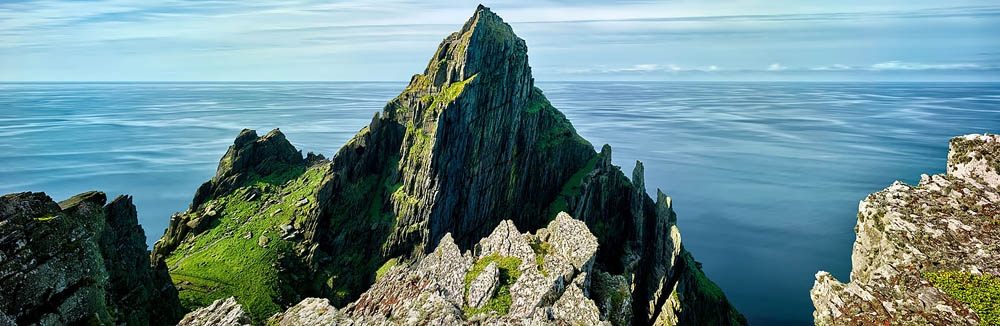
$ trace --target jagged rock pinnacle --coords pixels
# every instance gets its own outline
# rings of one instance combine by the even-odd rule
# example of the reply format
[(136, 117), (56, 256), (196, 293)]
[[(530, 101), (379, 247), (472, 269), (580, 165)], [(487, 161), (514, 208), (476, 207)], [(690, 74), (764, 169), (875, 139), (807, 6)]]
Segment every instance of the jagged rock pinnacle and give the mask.
[(479, 5), (472, 17), (463, 25), (462, 29), (449, 35), (439, 46), (437, 51), (430, 61), (424, 73), (433, 86), (437, 88), (466, 80), (478, 74), (485, 74), (500, 80), (523, 81), (512, 77), (528, 76), (527, 90), (531, 88), (530, 73), (527, 58), (527, 47), (524, 40), (515, 35), (511, 27), (487, 7)]

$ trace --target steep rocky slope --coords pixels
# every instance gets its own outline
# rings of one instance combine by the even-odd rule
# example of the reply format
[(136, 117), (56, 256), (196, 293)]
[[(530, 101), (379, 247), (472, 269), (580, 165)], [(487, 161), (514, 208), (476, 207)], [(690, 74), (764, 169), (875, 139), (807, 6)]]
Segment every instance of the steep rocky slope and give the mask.
[(923, 324), (946, 325), (1000, 325), (1000, 189), (1000, 135), (969, 135), (951, 140), (946, 174), (930, 176), (922, 175), (918, 185), (912, 186), (897, 182), (884, 190), (870, 195), (860, 203), (852, 263), (851, 281), (844, 285), (825, 272), (818, 272), (811, 294), (816, 310), (814, 314), (816, 323), (822, 325), (906, 325)]
[(162, 261), (151, 264), (144, 233), (137, 220), (135, 207), (130, 197), (120, 196), (105, 205), (106, 195), (99, 192), (87, 192), (58, 203), (43, 193), (25, 193), (0, 196), (0, 325), (116, 324), (143, 325), (171, 325), (181, 318), (182, 312), (175, 289)]
[(685, 324), (746, 323), (682, 247), (670, 199), (661, 193), (655, 201), (647, 195), (639, 162), (630, 181), (611, 161), (611, 149), (606, 144), (599, 154), (534, 85), (525, 44), (501, 18), (481, 5), (463, 27), (442, 42), (423, 73), (412, 77), (410, 84), (329, 160), (313, 154), (304, 159), (277, 129), (260, 138), (249, 129), (240, 134), (220, 163), (216, 176), (199, 188), (188, 211), (173, 216), (163, 238), (156, 244), (153, 256), (165, 258), (183, 302), (191, 310), (233, 296), (257, 322), (308, 297), (326, 298), (337, 308), (362, 298), (382, 272), (397, 264), (420, 266), (447, 236), (458, 250), (472, 250), (502, 222), (522, 231), (545, 227), (562, 210), (585, 222), (600, 244), (587, 282), (580, 288), (594, 298), (602, 319), (618, 324), (660, 322)]

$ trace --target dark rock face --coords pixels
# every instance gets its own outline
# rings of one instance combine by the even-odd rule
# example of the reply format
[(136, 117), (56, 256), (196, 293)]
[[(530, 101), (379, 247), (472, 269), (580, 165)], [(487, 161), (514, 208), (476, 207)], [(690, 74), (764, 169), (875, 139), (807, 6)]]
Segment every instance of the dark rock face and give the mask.
[[(992, 279), (995, 283), (1000, 274), (1000, 217), (996, 206), (1000, 199), (1000, 135), (968, 135), (951, 139), (946, 175), (922, 175), (918, 185), (910, 186), (897, 181), (884, 190), (870, 195), (860, 203), (852, 261), (851, 279), (849, 283), (841, 283), (826, 272), (820, 271), (810, 294), (816, 309), (813, 315), (817, 325), (869, 325), (898, 324), (969, 325), (992, 324), (1000, 321), (995, 302), (998, 289), (965, 284), (970, 279)], [(980, 291), (952, 297), (947, 283), (935, 280), (951, 279), (966, 291)], [(993, 304), (977, 305), (989, 300), (991, 295)]]
[(168, 325), (178, 322), (182, 314), (176, 291), (161, 260), (151, 265), (143, 230), (137, 223), (135, 209), (130, 197), (120, 196), (107, 205), (104, 193), (88, 191), (57, 204), (44, 193), (20, 193), (0, 196), (0, 312), (18, 324), (126, 323), (132, 325)]
[(646, 194), (643, 164), (637, 161), (630, 181), (618, 167), (612, 164), (612, 149), (606, 144), (597, 157), (595, 167), (582, 179), (577, 196), (567, 199), (568, 209), (593, 230), (601, 245), (597, 255), (599, 281), (590, 286), (602, 311), (614, 324), (719, 325), (742, 325), (748, 322), (728, 301), (720, 289), (702, 273), (700, 266), (682, 246), (671, 199), (659, 191), (655, 202)]

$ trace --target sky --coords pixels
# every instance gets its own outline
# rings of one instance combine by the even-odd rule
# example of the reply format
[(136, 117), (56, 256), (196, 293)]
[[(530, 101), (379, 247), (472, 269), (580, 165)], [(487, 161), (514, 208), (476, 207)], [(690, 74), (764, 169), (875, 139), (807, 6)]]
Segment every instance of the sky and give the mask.
[[(554, 1), (520, 0), (484, 2), (526, 40), (535, 79), (551, 81), (596, 80), (819, 81), (1000, 81), (1000, 0), (912, 0), (764, 1), (742, 0), (692, 1)], [(440, 41), (470, 17), (478, 3), (461, 1), (341, 1), (117, 0), (0, 0), (0, 81), (408, 81), (412, 74), (422, 72)]]

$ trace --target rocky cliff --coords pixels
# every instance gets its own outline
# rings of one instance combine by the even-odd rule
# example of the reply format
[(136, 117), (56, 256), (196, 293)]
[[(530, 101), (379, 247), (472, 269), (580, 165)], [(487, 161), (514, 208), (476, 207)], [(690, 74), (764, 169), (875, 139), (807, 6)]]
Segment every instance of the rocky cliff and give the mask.
[(34, 325), (87, 324), (171, 325), (181, 318), (182, 312), (176, 291), (162, 261), (150, 261), (144, 232), (137, 222), (136, 211), (130, 196), (120, 196), (105, 205), (106, 195), (99, 192), (87, 192), (58, 203), (43, 193), (20, 193), (0, 196), (0, 324)]
[[(607, 144), (599, 154), (534, 85), (525, 44), (499, 16), (481, 5), (461, 29), (443, 40), (422, 74), (412, 76), (410, 84), (329, 160), (313, 155), (303, 158), (277, 129), (260, 138), (249, 129), (240, 134), (220, 163), (215, 177), (199, 188), (187, 212), (174, 214), (163, 238), (155, 245), (154, 256), (164, 258), (180, 291), (181, 301), (192, 310), (231, 296), (258, 322), (309, 297), (325, 298), (348, 313), (360, 309), (391, 309), (365, 304), (365, 295), (377, 295), (381, 278), (411, 280), (410, 273), (379, 275), (394, 265), (422, 266), (442, 248), (473, 252), (470, 262), (484, 258), (474, 249), (501, 224), (520, 231), (544, 228), (563, 210), (584, 222), (600, 244), (587, 268), (587, 281), (578, 285), (583, 296), (593, 297), (601, 319), (616, 324), (663, 322), (667, 324), (746, 323), (682, 247), (670, 199), (661, 193), (655, 201), (646, 194), (641, 163), (637, 163), (631, 180), (611, 163), (611, 149)], [(561, 290), (545, 299), (499, 303), (497, 319), (514, 312), (532, 314), (560, 298)], [(491, 274), (514, 272), (500, 263), (511, 257), (530, 262), (535, 258), (497, 255), (497, 267), (479, 266)], [(444, 296), (453, 309), (467, 307), (452, 293)], [(476, 314), (459, 313), (447, 315), (466, 322)], [(472, 306), (490, 305), (491, 300), (481, 296)]]
[(841, 283), (825, 272), (818, 272), (811, 294), (816, 310), (813, 314), (818, 325), (908, 325), (923, 324), (946, 325), (1000, 325), (1000, 171), (1000, 135), (969, 135), (951, 140), (946, 174), (930, 176), (922, 175), (918, 185), (912, 186), (897, 182), (884, 190), (870, 195), (860, 203), (852, 263), (851, 280), (848, 284)]

